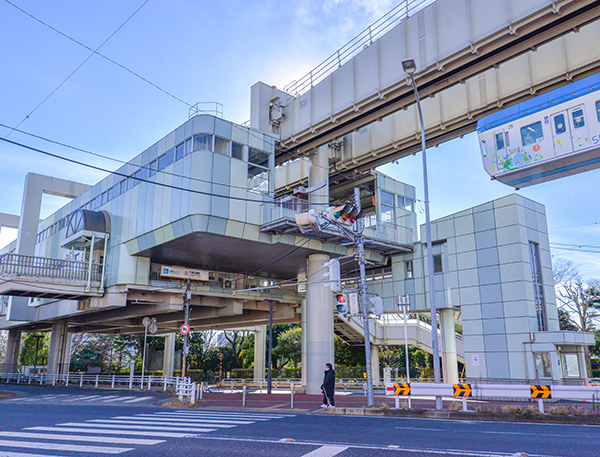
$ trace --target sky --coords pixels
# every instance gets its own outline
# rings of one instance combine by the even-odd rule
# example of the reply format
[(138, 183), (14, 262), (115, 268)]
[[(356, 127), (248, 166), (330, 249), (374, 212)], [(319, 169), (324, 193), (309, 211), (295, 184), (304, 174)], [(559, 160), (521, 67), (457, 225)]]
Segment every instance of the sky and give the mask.
[[(20, 130), (120, 160), (129, 160), (188, 119), (188, 104), (216, 101), (223, 104), (225, 118), (239, 124), (250, 118), (250, 87), (259, 80), (281, 88), (304, 75), (398, 3), (390, 0), (218, 0), (125, 0), (83, 1), (0, 0), (0, 114), (0, 133), (2, 137), (113, 170), (118, 164), (71, 150), (10, 130), (18, 125)], [(600, 169), (523, 189), (518, 192), (546, 206), (551, 242), (585, 247), (574, 250), (553, 249), (553, 256), (575, 261), (584, 277), (600, 277), (600, 254), (581, 250), (600, 250), (600, 193), (596, 190), (600, 181)], [(490, 179), (483, 169), (475, 133), (428, 150), (431, 210), (433, 219), (509, 194), (515, 190)], [(73, 165), (0, 141), (0, 212), (19, 214), (24, 181), (28, 171), (94, 184), (104, 176), (101, 172)], [(381, 167), (380, 171), (416, 187), (422, 200), (421, 154)], [(65, 203), (65, 198), (44, 196), (42, 217), (49, 215)], [(39, 20), (118, 63), (121, 68), (44, 25)], [(15, 230), (3, 228), (0, 234), (0, 247), (16, 237)], [(425, 221), (421, 205), (418, 213), (420, 222)], [(162, 90), (143, 81), (141, 76)]]

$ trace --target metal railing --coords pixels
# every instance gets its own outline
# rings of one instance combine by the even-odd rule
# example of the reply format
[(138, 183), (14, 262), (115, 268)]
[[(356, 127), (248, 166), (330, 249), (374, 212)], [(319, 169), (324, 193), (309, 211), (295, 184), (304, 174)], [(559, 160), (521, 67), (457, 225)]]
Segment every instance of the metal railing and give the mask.
[[(30, 256), (15, 254), (5, 254), (0, 256), (0, 277), (11, 276), (41, 278), (49, 278), (67, 281), (88, 281), (89, 263), (85, 262)], [(91, 274), (91, 282), (101, 282), (103, 265), (97, 263), (92, 263)]]
[(365, 227), (364, 232), (363, 231), (365, 238), (369, 239), (378, 240), (384, 242), (389, 242), (402, 245), (411, 245), (413, 242), (413, 232), (410, 228), (383, 222), (374, 227)]
[(285, 196), (277, 199), (271, 204), (263, 204), (262, 225), (265, 225), (277, 221), (287, 219), (295, 220), (295, 215), (299, 213), (307, 212), (309, 208), (309, 205), (307, 200), (292, 196)]
[(298, 97), (305, 93), (316, 84), (324, 79), (330, 74), (347, 62), (360, 52), (397, 25), (435, 1), (436, 0), (405, 0), (391, 10), (360, 33), (346, 44), (303, 77), (290, 83), (284, 87), (284, 92), (294, 97)]

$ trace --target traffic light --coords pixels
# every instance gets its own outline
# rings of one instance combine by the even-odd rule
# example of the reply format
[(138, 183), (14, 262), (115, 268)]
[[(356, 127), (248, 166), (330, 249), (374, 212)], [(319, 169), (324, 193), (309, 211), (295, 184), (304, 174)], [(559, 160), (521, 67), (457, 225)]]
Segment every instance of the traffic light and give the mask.
[(308, 233), (319, 232), (320, 228), (316, 211), (312, 209), (307, 212), (296, 214), (295, 216), (295, 220), (302, 234), (303, 233)]
[(330, 280), (329, 285), (330, 289), (334, 292), (339, 292), (342, 290), (341, 279), (341, 274), (340, 263), (337, 258), (334, 258), (329, 261), (323, 265), (328, 267), (328, 271), (322, 275), (326, 277)]
[(345, 293), (338, 293), (340, 294), (336, 294), (337, 305), (337, 309), (338, 313), (343, 314), (348, 312), (347, 303), (347, 297)]
[(358, 208), (351, 203), (348, 203), (343, 206), (329, 207), (323, 216), (331, 222), (351, 226), (360, 218), (364, 215), (363, 211), (359, 212)]

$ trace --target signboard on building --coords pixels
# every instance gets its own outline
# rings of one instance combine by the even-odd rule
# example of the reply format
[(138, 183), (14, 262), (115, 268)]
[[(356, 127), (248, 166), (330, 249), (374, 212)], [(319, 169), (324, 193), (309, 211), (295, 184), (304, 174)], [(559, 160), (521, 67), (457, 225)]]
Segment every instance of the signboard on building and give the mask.
[(172, 278), (179, 279), (188, 279), (196, 281), (209, 281), (209, 272), (204, 270), (200, 270), (183, 267), (171, 266), (161, 266), (160, 275), (162, 277)]

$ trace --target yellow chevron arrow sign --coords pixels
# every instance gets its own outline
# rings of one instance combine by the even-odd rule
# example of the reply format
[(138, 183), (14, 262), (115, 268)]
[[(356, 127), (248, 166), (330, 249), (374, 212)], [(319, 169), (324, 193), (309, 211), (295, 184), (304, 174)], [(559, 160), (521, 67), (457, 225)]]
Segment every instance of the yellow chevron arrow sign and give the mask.
[(457, 397), (471, 397), (472, 395), (472, 389), (470, 384), (453, 384), (454, 392), (454, 396)]
[(530, 385), (531, 391), (531, 398), (536, 398), (547, 399), (551, 398), (551, 387), (547, 385)]
[(406, 396), (410, 395), (411, 391), (410, 383), (402, 382), (404, 383), (394, 383), (394, 395), (401, 395)]

